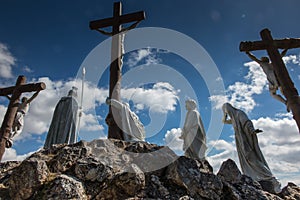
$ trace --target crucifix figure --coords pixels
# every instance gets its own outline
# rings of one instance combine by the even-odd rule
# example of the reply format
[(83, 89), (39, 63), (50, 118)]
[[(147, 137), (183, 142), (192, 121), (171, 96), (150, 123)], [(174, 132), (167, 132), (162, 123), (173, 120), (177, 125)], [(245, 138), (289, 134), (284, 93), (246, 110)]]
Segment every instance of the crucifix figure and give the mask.
[[(259, 64), (263, 70), (267, 78), (268, 82), (270, 95), (274, 98), (283, 103), (287, 106), (287, 111), (290, 112), (286, 99), (284, 99), (280, 94), (276, 94), (279, 89), (282, 94), (282, 88), (279, 83), (278, 79), (275, 74), (273, 64), (270, 62), (268, 57), (261, 57), (261, 59), (259, 59), (252, 54), (251, 52), (247, 51), (246, 52), (246, 53), (249, 57), (251, 59)], [(281, 52), (281, 57), (285, 56), (286, 53), (288, 49), (286, 49)]]
[[(90, 30), (96, 30), (103, 34), (107, 35), (112, 36), (111, 60), (110, 71), (109, 99), (121, 100), (120, 96), (121, 82), (122, 54), (123, 44), (123, 33), (131, 29), (135, 28), (140, 21), (145, 19), (145, 13), (142, 11), (129, 14), (122, 15), (122, 9), (121, 2), (115, 2), (114, 5), (113, 17), (94, 21), (90, 22)], [(111, 106), (109, 106), (109, 112), (106, 118), (106, 122), (109, 128), (108, 131), (108, 138), (124, 140), (123, 131), (119, 128), (121, 119), (115, 119), (121, 116), (114, 116), (114, 113), (119, 113), (113, 111)], [(112, 32), (107, 32), (100, 29), (111, 26), (112, 26)], [(134, 22), (131, 26), (123, 29), (122, 24), (129, 23)]]
[[(288, 49), (300, 47), (300, 39), (290, 38), (283, 39), (279, 40), (273, 40), (271, 33), (268, 29), (263, 29), (260, 33), (262, 41), (247, 42), (240, 42), (240, 51), (244, 52), (248, 52), (248, 56), (259, 63), (262, 67), (266, 69), (265, 73), (266, 73), (269, 82), (276, 81), (274, 85), (277, 89), (275, 87), (275, 95), (274, 90), (269, 92), (273, 93), (274, 97), (287, 105), (287, 110), (291, 110), (294, 118), (297, 124), (300, 133), (300, 103), (298, 91), (295, 87), (293, 82), (290, 77), (282, 58), (285, 54)], [(265, 57), (259, 60), (253, 56), (250, 52), (257, 50), (267, 50), (267, 52), (271, 61), (271, 66), (266, 66), (269, 61)], [(283, 99), (283, 97), (276, 95), (276, 90), (279, 88), (286, 99)], [(278, 49), (284, 49), (280, 55)], [(274, 70), (273, 71), (273, 76), (270, 71)], [(267, 74), (266, 71), (269, 71)]]
[[(22, 112), (19, 114), (24, 114), (24, 112), (27, 112), (29, 104), (37, 95), (40, 90), (44, 90), (46, 87), (45, 83), (41, 82), (42, 83), (25, 84), (26, 80), (25, 76), (19, 76), (18, 78), (15, 86), (4, 88), (0, 88), (0, 96), (4, 96), (9, 97), (10, 102), (9, 103), (7, 110), (4, 117), (0, 131), (0, 162), (2, 159), (2, 157), (5, 151), (5, 148), (11, 136), (11, 134), (14, 134), (14, 131), (18, 132), (19, 130), (12, 130), (13, 126), (18, 126), (14, 123), (17, 112)], [(22, 93), (27, 92), (32, 92), (35, 91), (37, 92), (29, 99), (22, 99), (22, 103), (19, 103), (19, 100)], [(11, 95), (10, 97), (7, 95)], [(15, 128), (18, 129), (18, 127)], [(23, 116), (18, 116), (21, 117)]]

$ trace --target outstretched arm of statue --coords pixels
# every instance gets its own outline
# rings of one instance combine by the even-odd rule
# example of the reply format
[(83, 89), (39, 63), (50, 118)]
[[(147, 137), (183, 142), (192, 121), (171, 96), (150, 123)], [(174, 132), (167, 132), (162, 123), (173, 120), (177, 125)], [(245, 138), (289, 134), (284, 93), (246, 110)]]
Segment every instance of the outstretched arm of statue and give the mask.
[(260, 61), (262, 60), (260, 60), (251, 53), (252, 52), (246, 51), (246, 53), (250, 59), (258, 63), (262, 62)]
[(112, 36), (113, 35), (112, 32), (108, 32), (100, 29), (96, 29), (97, 31), (103, 34), (108, 36)]
[(281, 53), (281, 57), (284, 57), (286, 54), (288, 50), (288, 48), (284, 49)]
[(106, 100), (106, 104), (110, 105), (118, 109), (121, 109), (123, 106), (124, 105), (120, 102), (114, 99), (107, 98)]
[(256, 128), (254, 132), (255, 134), (263, 132), (263, 130), (257, 129)]
[(40, 90), (36, 92), (32, 95), (32, 97), (27, 100), (27, 103), (31, 103), (34, 98), (36, 98), (40, 91)]
[(125, 32), (135, 28), (140, 22), (141, 21), (136, 21), (136, 22), (129, 26), (130, 27), (124, 28), (120, 31), (122, 32)]

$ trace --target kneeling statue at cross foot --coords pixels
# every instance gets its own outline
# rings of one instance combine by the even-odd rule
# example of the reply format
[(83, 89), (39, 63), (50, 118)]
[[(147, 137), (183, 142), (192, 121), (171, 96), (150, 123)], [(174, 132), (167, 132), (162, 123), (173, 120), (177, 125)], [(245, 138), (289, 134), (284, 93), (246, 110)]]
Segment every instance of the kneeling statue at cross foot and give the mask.
[(114, 99), (107, 98), (106, 100), (106, 104), (112, 106), (113, 115), (114, 119), (123, 132), (123, 137), (125, 141), (145, 141), (145, 131), (144, 126), (137, 115), (133, 112), (132, 112), (128, 103), (124, 103)]

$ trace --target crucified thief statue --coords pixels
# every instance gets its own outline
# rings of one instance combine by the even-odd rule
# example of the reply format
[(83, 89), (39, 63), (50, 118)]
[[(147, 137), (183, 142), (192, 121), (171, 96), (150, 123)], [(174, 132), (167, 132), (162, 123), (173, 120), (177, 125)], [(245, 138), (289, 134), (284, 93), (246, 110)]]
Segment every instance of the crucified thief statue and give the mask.
[[(11, 132), (10, 133), (9, 137), (6, 142), (6, 148), (11, 148), (13, 144), (13, 138), (16, 137), (21, 134), (22, 131), (24, 126), (24, 118), (29, 109), (29, 106), (32, 101), (36, 98), (40, 91), (40, 89), (33, 94), (31, 98), (24, 97), (20, 100), (22, 101), (18, 103), (18, 107), (17, 112), (14, 119)], [(11, 100), (11, 97), (7, 95), (6, 97), (10, 100)]]
[[(5, 96), (9, 98), (9, 104), (2, 123), (0, 130), (0, 162), (2, 158), (5, 151), (5, 147), (9, 147), (11, 145), (9, 141), (13, 133), (12, 130), (17, 131), (16, 134), (20, 133), (22, 131), (22, 127), (24, 114), (28, 111), (29, 103), (38, 95), (39, 91), (44, 90), (46, 87), (45, 83), (41, 82), (40, 83), (26, 84), (26, 76), (19, 76), (16, 82), (15, 86), (4, 88), (0, 88), (0, 96)], [(30, 99), (23, 98), (20, 104), (20, 96), (25, 92), (36, 92)], [(16, 120), (20, 122), (20, 124), (15, 123)]]
[[(113, 17), (94, 21), (90, 21), (90, 29), (99, 31), (101, 33), (107, 35), (112, 36), (111, 60), (110, 71), (109, 97), (109, 99), (114, 99), (121, 102), (120, 94), (121, 84), (121, 77), (123, 41), (124, 32), (136, 27), (140, 21), (145, 19), (145, 14), (143, 11), (122, 15), (122, 11), (121, 2), (115, 2), (114, 5)], [(118, 113), (118, 111), (114, 111), (112, 106), (109, 106), (109, 112), (106, 118), (106, 122), (108, 125), (108, 138), (124, 140), (124, 136), (121, 127), (121, 125), (113, 118), (121, 116), (114, 116), (114, 113)], [(107, 26), (112, 26), (112, 31), (110, 32), (105, 31), (101, 28), (109, 27)], [(135, 22), (127, 28), (122, 28), (122, 24), (130, 23)]]
[[(277, 90), (279, 89), (282, 94), (282, 88), (279, 83), (278, 79), (275, 74), (273, 65), (270, 61), (268, 57), (261, 57), (261, 59), (259, 59), (252, 54), (251, 52), (247, 51), (246, 50), (246, 54), (250, 57), (249, 58), (258, 63), (263, 70), (265, 74), (267, 77), (269, 88), (270, 95), (274, 98), (283, 103), (287, 106), (287, 111), (290, 112), (290, 110), (286, 99), (284, 98), (279, 94), (277, 94)], [(281, 57), (284, 57), (286, 54), (288, 50), (289, 49), (285, 49), (280, 53)]]
[(282, 59), (282, 53), (279, 53), (278, 49), (287, 49), (300, 48), (300, 38), (290, 38), (280, 39), (274, 40), (269, 29), (263, 29), (260, 33), (262, 40), (260, 41), (248, 41), (240, 43), (239, 50), (242, 52), (261, 50), (266, 50), (271, 61), (275, 76), (280, 87), (282, 95), (285, 97), (288, 110), (292, 110), (293, 117), (296, 122), (300, 134), (300, 101), (299, 94), (290, 76)]

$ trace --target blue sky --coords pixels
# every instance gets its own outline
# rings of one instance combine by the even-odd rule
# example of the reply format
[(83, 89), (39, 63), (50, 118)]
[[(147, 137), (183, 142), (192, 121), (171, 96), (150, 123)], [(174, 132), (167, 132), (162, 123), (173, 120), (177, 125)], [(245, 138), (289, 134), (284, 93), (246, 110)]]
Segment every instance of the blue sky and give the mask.
[[(144, 10), (147, 18), (139, 24), (139, 28), (129, 32), (125, 38), (125, 51), (123, 71), (122, 100), (129, 102), (132, 109), (139, 115), (147, 130), (147, 141), (163, 145), (169, 145), (180, 155), (182, 142), (178, 138), (185, 117), (184, 100), (188, 98), (196, 98), (206, 131), (208, 129), (213, 113), (220, 113), (219, 106), (226, 100), (246, 111), (256, 127), (265, 131), (258, 136), (262, 150), (274, 174), (284, 185), (288, 181), (293, 181), (298, 184), (300, 179), (300, 138), (291, 115), (287, 114), (285, 106), (270, 97), (268, 93), (266, 80), (260, 68), (243, 53), (238, 51), (240, 41), (253, 40), (260, 40), (259, 32), (264, 28), (269, 28), (274, 38), (299, 37), (298, 21), (300, 16), (298, 9), (300, 5), (298, 0), (278, 1), (243, 1), (231, 0), (225, 1), (167, 0), (161, 1), (139, 0), (122, 1), (124, 14)], [(83, 101), (84, 113), (81, 124), (80, 139), (89, 140), (106, 137), (107, 126), (104, 122), (108, 107), (104, 104), (107, 93), (108, 70), (104, 60), (109, 59), (109, 44), (107, 51), (101, 53), (101, 48), (110, 42), (108, 37), (89, 29), (89, 21), (112, 16), (113, 1), (42, 1), (6, 1), (1, 1), (0, 12), (0, 83), (2, 87), (13, 85), (18, 75), (24, 74), (29, 82), (42, 81), (47, 84), (47, 90), (41, 92), (32, 104), (26, 119), (23, 133), (16, 141), (12, 149), (6, 151), (5, 160), (21, 159), (43, 146), (54, 108), (59, 99), (74, 85), (80, 86), (80, 69), (84, 64), (87, 69), (84, 103)], [(232, 127), (226, 124), (221, 132), (208, 132), (210, 150), (207, 157), (216, 170), (221, 162), (229, 158), (237, 160)], [(139, 46), (146, 38), (133, 38), (130, 34), (149, 34), (148, 27), (156, 27), (149, 31), (159, 32), (160, 28), (182, 34), (179, 40), (166, 37), (161, 41), (164, 45), (168, 38), (177, 50), (188, 48), (180, 55), (167, 49), (157, 49), (150, 45), (131, 51), (131, 46)], [(289, 50), (284, 60), (296, 87), (300, 88), (299, 49)], [(225, 91), (217, 91), (212, 95), (202, 74), (209, 73), (215, 66), (219, 72), (215, 81), (224, 84)], [(185, 47), (185, 41), (189, 37), (195, 46), (200, 45), (203, 49), (198, 52), (193, 51), (192, 45)], [(199, 56), (199, 61), (195, 61), (202, 73), (197, 73), (197, 67), (186, 58), (190, 56)], [(0, 110), (4, 113), (8, 102), (3, 96), (0, 100)], [(97, 82), (91, 81), (98, 69), (102, 69), (101, 77), (96, 77)], [(253, 53), (259, 57), (266, 55), (266, 51), (258, 51)], [(220, 121), (213, 121), (213, 126), (220, 127)], [(97, 54), (99, 59), (93, 59)]]

